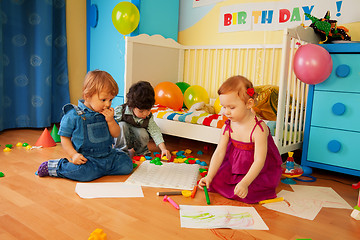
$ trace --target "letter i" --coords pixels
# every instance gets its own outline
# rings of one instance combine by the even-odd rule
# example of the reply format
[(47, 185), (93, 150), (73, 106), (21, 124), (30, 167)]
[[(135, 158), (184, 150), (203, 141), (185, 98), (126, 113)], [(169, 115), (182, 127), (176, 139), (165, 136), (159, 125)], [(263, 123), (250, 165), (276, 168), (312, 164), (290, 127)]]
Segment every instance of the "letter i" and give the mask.
[(235, 25), (237, 24), (237, 13), (232, 13), (233, 20), (232, 24)]

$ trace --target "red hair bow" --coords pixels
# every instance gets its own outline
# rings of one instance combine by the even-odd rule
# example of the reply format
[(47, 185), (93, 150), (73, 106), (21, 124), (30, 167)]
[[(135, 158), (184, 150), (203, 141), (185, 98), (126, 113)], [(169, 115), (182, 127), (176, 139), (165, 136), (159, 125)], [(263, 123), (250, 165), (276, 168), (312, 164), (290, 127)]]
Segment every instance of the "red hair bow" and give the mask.
[(247, 90), (247, 94), (252, 97), (253, 97), (255, 93), (254, 88), (248, 88)]

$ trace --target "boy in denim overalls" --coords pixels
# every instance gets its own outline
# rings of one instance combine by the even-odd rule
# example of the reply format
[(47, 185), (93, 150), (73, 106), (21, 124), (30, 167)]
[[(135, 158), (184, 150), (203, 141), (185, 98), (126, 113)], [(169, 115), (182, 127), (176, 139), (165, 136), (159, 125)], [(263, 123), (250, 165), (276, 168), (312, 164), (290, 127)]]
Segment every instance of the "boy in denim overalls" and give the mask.
[(118, 92), (118, 88), (117, 84), (110, 74), (103, 71), (95, 70), (88, 73), (85, 78), (83, 89), (83, 96), (84, 100), (79, 100), (78, 106), (70, 104), (65, 105), (63, 109), (65, 115), (63, 117), (60, 124), (59, 134), (61, 138), (62, 146), (70, 158), (63, 158), (55, 160), (50, 160), (41, 164), (38, 170), (39, 177), (49, 176), (66, 178), (78, 181), (91, 181), (106, 175), (121, 175), (130, 174), (133, 169), (132, 161), (127, 154), (119, 150), (112, 148), (113, 139), (119, 136), (121, 130), (114, 118), (114, 110), (111, 106), (111, 102)]

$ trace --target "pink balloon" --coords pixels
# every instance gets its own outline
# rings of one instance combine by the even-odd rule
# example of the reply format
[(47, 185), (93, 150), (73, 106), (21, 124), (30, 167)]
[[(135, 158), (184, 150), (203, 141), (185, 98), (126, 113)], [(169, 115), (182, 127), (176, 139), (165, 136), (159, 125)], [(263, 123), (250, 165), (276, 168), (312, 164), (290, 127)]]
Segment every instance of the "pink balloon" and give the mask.
[(303, 82), (309, 84), (316, 84), (320, 83), (324, 81), (328, 78), (331, 73), (333, 65), (331, 57), (328, 51), (322, 47), (318, 45), (314, 44), (307, 44), (299, 47), (294, 56), (293, 62), (294, 68), (294, 72), (297, 78)]

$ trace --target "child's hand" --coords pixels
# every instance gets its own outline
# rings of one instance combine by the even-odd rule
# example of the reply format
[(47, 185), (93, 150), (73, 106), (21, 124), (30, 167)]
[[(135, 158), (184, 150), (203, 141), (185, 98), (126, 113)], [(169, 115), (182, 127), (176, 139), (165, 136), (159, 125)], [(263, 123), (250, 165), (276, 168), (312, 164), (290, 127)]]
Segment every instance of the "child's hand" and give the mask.
[(158, 146), (161, 151), (161, 157), (163, 157), (165, 155), (169, 161), (171, 159), (171, 155), (169, 151), (167, 149), (164, 142), (163, 142), (158, 145)]
[(83, 154), (77, 153), (73, 155), (72, 158), (72, 163), (74, 163), (76, 165), (81, 165), (86, 163), (87, 161), (87, 159), (82, 155)]
[(202, 178), (201, 178), (198, 184), (199, 188), (202, 189), (203, 189), (203, 188), (205, 185), (208, 189), (209, 187), (209, 186), (212, 180), (207, 176)]
[(234, 190), (234, 194), (239, 196), (241, 198), (245, 198), (247, 196), (248, 192), (248, 186), (245, 186), (247, 185), (241, 183), (240, 181), (236, 186)]
[(169, 151), (166, 149), (162, 150), (161, 151), (161, 158), (162, 156), (163, 158), (164, 154), (169, 161), (171, 159), (171, 155), (170, 151)]
[(114, 120), (114, 109), (112, 108), (108, 108), (110, 109), (106, 109), (101, 112), (101, 115), (102, 113), (105, 117), (105, 119), (108, 123), (109, 122)]

